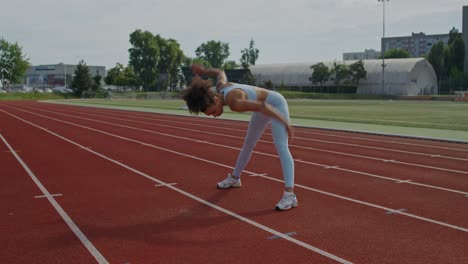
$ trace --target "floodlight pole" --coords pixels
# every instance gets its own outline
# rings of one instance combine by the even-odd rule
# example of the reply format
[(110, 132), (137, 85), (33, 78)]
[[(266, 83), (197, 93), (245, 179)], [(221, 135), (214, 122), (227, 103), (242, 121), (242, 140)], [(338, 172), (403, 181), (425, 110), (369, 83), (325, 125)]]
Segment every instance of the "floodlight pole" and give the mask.
[[(381, 50), (382, 58), (382, 91), (385, 91), (385, 66), (386, 68), (385, 61), (385, 45), (384, 41), (385, 37), (385, 2), (387, 2), (390, 0), (378, 0), (378, 2), (382, 2), (383, 6), (383, 29), (382, 48), (382, 52)], [(392, 95), (391, 89), (389, 92), (390, 95)]]

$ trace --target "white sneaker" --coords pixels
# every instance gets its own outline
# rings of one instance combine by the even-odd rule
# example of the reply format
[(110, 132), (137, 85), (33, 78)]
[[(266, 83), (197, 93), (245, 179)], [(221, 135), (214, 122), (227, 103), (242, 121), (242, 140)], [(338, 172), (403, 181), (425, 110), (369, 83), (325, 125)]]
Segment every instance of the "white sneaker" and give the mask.
[(218, 183), (217, 182), (217, 187), (222, 189), (231, 188), (236, 188), (241, 187), (241, 182), (240, 178), (235, 178), (233, 175), (229, 174), (228, 173), (228, 177), (222, 181)]
[(296, 195), (293, 193), (288, 192), (284, 192), (283, 196), (276, 206), (275, 209), (278, 210), (288, 210), (290, 209), (298, 206), (298, 201)]

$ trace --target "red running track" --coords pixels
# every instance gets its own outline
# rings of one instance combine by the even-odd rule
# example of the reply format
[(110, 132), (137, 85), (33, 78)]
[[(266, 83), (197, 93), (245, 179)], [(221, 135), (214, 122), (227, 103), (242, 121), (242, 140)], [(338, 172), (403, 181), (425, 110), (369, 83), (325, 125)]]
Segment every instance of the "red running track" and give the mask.
[(243, 177), (243, 188), (219, 191), (214, 184), (231, 171), (242, 143), (247, 123), (233, 121), (29, 102), (0, 102), (0, 160), (2, 184), (0, 188), (2, 216), (0, 222), (2, 247), (0, 254), (3, 263), (281, 263), (289, 262), (300, 263), (468, 263), (468, 144), (453, 143), (322, 130), (298, 127), (291, 148), (296, 167), (296, 190), (300, 206), (285, 213), (272, 210), (281, 195), (283, 187), (279, 164), (268, 130), (259, 143)]

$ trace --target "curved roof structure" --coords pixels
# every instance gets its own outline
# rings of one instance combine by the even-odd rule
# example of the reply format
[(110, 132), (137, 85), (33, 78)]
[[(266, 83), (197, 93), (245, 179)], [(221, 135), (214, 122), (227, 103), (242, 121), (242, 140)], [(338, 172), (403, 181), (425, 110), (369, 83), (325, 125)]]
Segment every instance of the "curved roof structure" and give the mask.
[[(364, 60), (364, 67), (367, 73), (367, 79), (360, 81), (357, 92), (365, 94), (381, 94), (404, 95), (432, 94), (437, 93), (437, 79), (434, 70), (427, 60), (423, 58), (410, 58), (408, 59), (385, 59), (385, 76), (384, 85), (382, 85), (382, 60)], [(308, 63), (274, 64), (254, 65), (249, 68), (259, 84), (269, 79), (276, 87), (283, 85), (288, 86), (312, 86), (310, 79), (313, 71), (310, 67), (314, 62)], [(322, 62), (331, 69), (334, 63), (349, 65), (357, 61)], [(327, 85), (333, 85), (330, 81)]]

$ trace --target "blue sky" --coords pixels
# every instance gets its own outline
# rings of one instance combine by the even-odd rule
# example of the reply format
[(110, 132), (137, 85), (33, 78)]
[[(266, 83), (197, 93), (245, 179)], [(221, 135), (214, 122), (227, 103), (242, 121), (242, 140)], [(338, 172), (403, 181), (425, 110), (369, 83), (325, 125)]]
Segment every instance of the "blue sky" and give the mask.
[[(176, 39), (187, 56), (195, 57), (195, 49), (201, 44), (210, 40), (222, 41), (229, 44), (231, 54), (229, 60), (239, 61), (242, 49), (247, 48), (251, 39), (255, 40), (255, 46), (261, 51), (257, 64), (329, 61), (342, 59), (342, 53), (373, 49), (380, 50), (380, 39), (382, 35), (382, 3), (375, 0), (247, 0), (225, 1), (203, 0), (194, 1), (172, 0), (161, 1), (157, 0), (82, 0), (78, 1), (60, 0), (0, 0), (0, 36), (10, 42), (18, 42), (33, 65), (63, 62), (70, 64), (75, 64), (82, 59), (89, 65), (104, 65), (107, 69), (118, 63), (128, 64), (129, 34), (136, 29), (147, 30), (162, 37)], [(386, 5), (386, 36), (405, 36), (415, 32), (423, 32), (427, 34), (445, 34), (454, 26), (462, 32), (462, 7), (468, 4), (468, 0), (390, 0)]]

